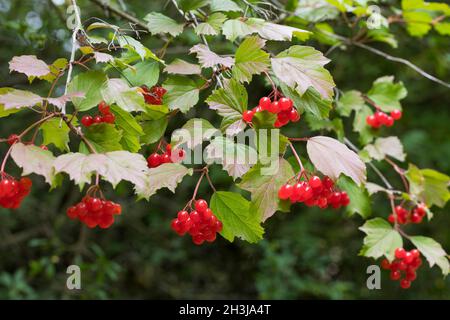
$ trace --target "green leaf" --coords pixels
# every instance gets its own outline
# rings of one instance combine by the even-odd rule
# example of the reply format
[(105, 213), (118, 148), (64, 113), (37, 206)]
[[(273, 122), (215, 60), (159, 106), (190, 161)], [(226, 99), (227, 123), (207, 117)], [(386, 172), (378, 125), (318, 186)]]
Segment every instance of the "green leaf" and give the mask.
[(168, 120), (166, 116), (162, 118), (153, 120), (149, 120), (141, 122), (140, 123), (144, 131), (144, 135), (140, 137), (140, 139), (141, 143), (146, 144), (151, 144), (156, 142), (159, 141), (164, 134), (166, 130), (168, 124)]
[(218, 114), (224, 118), (221, 126), (221, 130), (225, 130), (230, 134), (236, 134), (244, 129), (246, 125), (242, 120), (242, 113), (247, 110), (248, 100), (248, 95), (244, 86), (233, 79), (224, 82), (224, 88), (220, 88), (213, 91), (206, 101), (211, 110), (216, 110)]
[(181, 128), (176, 130), (172, 133), (171, 142), (172, 148), (175, 149), (179, 146), (185, 144), (188, 149), (193, 149), (197, 146), (202, 144), (204, 140), (207, 141), (213, 136), (220, 133), (210, 122), (204, 119), (198, 118), (194, 118), (187, 121)]
[(336, 118), (332, 120), (326, 119), (319, 119), (315, 117), (312, 113), (305, 113), (305, 119), (310, 129), (314, 131), (325, 130), (335, 132), (339, 141), (343, 141), (344, 137), (345, 137), (344, 126), (343, 122), (341, 118)]
[(50, 69), (50, 73), (44, 76), (39, 77), (39, 79), (48, 81), (48, 82), (52, 83), (56, 78), (59, 73), (67, 67), (68, 61), (66, 58), (59, 58), (54, 61), (49, 67)]
[(46, 182), (51, 185), (54, 185), (56, 181), (55, 178), (55, 170), (53, 166), (53, 162), (55, 158), (51, 152), (43, 149), (34, 145), (25, 145), (19, 142), (13, 145), (11, 151), (11, 156), (17, 166), (23, 169), (22, 175), (24, 176), (32, 173), (40, 175), (44, 177)]
[(450, 23), (448, 22), (441, 22), (439, 23), (434, 25), (435, 30), (441, 35), (446, 36), (450, 36)]
[(240, 19), (232, 19), (228, 20), (223, 24), (222, 31), (222, 32), (228, 41), (234, 42), (239, 36), (241, 38), (253, 33), (255, 30), (244, 21)]
[(261, 49), (265, 46), (265, 41), (258, 37), (254, 36), (247, 38), (241, 43), (236, 52), (235, 57), (235, 64), (232, 70), (234, 78), (240, 82), (250, 82), (252, 79), (252, 75), (259, 74), (267, 70), (269, 66), (269, 54)]
[(274, 124), (277, 118), (277, 115), (269, 112), (265, 110), (254, 114), (252, 121), (252, 123), (255, 129), (270, 129), (274, 127)]
[(189, 169), (182, 165), (178, 163), (166, 163), (159, 166), (160, 167), (153, 168), (148, 171), (148, 185), (146, 190), (144, 194), (147, 199), (152, 195), (158, 190), (162, 188), (167, 188), (174, 193), (177, 186), (182, 180), (186, 175), (192, 176), (193, 169)]
[(387, 156), (392, 157), (400, 161), (404, 161), (406, 156), (403, 150), (403, 146), (400, 140), (394, 136), (390, 136), (392, 137), (380, 138), (376, 139), (374, 144), (366, 145), (363, 150), (367, 151), (370, 157), (376, 160), (383, 160)]
[(278, 162), (274, 161), (270, 164), (270, 167), (263, 167), (260, 162), (242, 177), (242, 181), (237, 185), (241, 188), (250, 192), (251, 192), (252, 196), (251, 212), (257, 213), (259, 219), (264, 221), (271, 217), (277, 210), (287, 212), (290, 206), (290, 201), (283, 201), (278, 198), (278, 189), (284, 184), (295, 174), (289, 162), (282, 158)]
[(192, 64), (184, 60), (180, 59), (177, 58), (165, 67), (164, 71), (170, 74), (192, 75), (193, 74), (201, 74), (201, 68), (200, 66), (196, 64)]
[(194, 106), (196, 105), (199, 99), (199, 94), (201, 85), (199, 85), (188, 77), (180, 76), (169, 76), (162, 86), (168, 91), (164, 97), (164, 103), (168, 105), (171, 110), (180, 109), (184, 114), (188, 111)]
[(99, 124), (96, 124), (86, 128), (85, 136), (93, 145), (96, 151), (100, 153), (111, 151), (122, 150), (122, 146), (120, 142), (122, 138), (122, 132), (116, 129), (115, 129), (114, 125), (103, 123)]
[(433, 239), (428, 237), (418, 236), (413, 236), (409, 238), (411, 241), (424, 256), (425, 256), (429, 263), (430, 267), (432, 267), (436, 264), (440, 267), (444, 276), (448, 275), (450, 269), (450, 265), (447, 256), (447, 254), (440, 244)]
[(63, 122), (59, 119), (53, 118), (45, 122), (40, 126), (40, 130), (42, 130), (43, 138), (43, 144), (46, 145), (52, 144), (60, 150), (63, 151), (70, 151), (68, 144), (70, 140), (69, 135), (70, 129), (65, 122)]
[(359, 254), (363, 256), (370, 257), (377, 259), (384, 255), (391, 261), (394, 259), (396, 249), (403, 246), (403, 241), (401, 235), (395, 230), (392, 227), (388, 222), (381, 218), (375, 218), (365, 222), (365, 223), (362, 227), (358, 228), (365, 233), (364, 244)]
[(390, 112), (397, 109), (401, 110), (401, 105), (399, 101), (407, 96), (407, 91), (402, 82), (394, 83), (394, 76), (386, 76), (378, 79), (374, 82), (372, 87), (368, 93), (368, 98), (372, 100), (382, 111), (386, 112)]
[(430, 31), (433, 18), (428, 12), (403, 12), (403, 17), (406, 23), (408, 33), (414, 37), (421, 37), (425, 35)]
[(127, 83), (124, 80), (116, 78), (117, 79), (108, 79), (103, 85), (99, 91), (97, 87), (97, 89), (102, 95), (104, 101), (110, 105), (116, 104), (122, 109), (130, 112), (133, 111), (141, 111), (145, 110), (145, 101), (143, 95), (135, 89), (129, 87)]
[[(119, 44), (120, 46), (129, 50), (130, 56), (128, 63), (134, 62), (140, 58), (142, 60), (149, 58), (161, 62), (161, 60), (155, 55), (139, 41), (129, 36), (124, 35), (120, 35), (118, 38)], [(137, 54), (136, 59), (135, 57), (131, 58), (133, 56), (130, 54)]]
[(323, 99), (319, 93), (313, 87), (309, 88), (301, 97), (297, 91), (290, 89), (286, 90), (287, 86), (283, 85), (283, 92), (287, 92), (287, 96), (291, 98), (294, 102), (295, 107), (299, 110), (300, 114), (304, 111), (311, 113), (315, 117), (319, 119), (328, 119), (330, 110), (332, 109), (332, 101), (328, 99)]
[(227, 171), (230, 176), (235, 180), (245, 174), (250, 169), (252, 165), (256, 164), (258, 156), (255, 149), (244, 144), (234, 142), (234, 140), (220, 136), (218, 136), (209, 144), (205, 150), (206, 154), (205, 161), (208, 164), (217, 163), (222, 165), (223, 169)]
[(210, 0), (210, 8), (212, 12), (222, 11), (225, 12), (233, 11), (236, 12), (241, 12), (243, 11), (234, 1), (230, 0)]
[(224, 13), (217, 12), (208, 16), (207, 20), (204, 22), (195, 27), (195, 31), (197, 35), (217, 35), (219, 34), (223, 24), (227, 19), (227, 17)]
[(274, 74), (283, 82), (290, 87), (296, 89), (301, 96), (311, 87), (315, 88), (324, 99), (330, 99), (333, 95), (333, 89), (335, 85), (331, 74), (323, 66), (330, 61), (320, 52), (311, 47), (294, 45), (271, 59), (272, 67)]
[(209, 1), (210, 0), (177, 0), (179, 6), (182, 10), (182, 11), (186, 12), (198, 9), (208, 5)]
[(359, 133), (359, 138), (361, 145), (365, 145), (370, 142), (374, 139), (374, 134), (372, 128), (367, 125), (366, 120), (367, 116), (372, 115), (373, 113), (371, 109), (367, 105), (363, 105), (365, 106), (362, 106), (361, 110), (355, 113), (355, 116), (353, 124), (353, 131)]
[(431, 169), (418, 169), (414, 164), (409, 164), (409, 168), (406, 172), (406, 176), (410, 184), (410, 192), (417, 197), (419, 201), (423, 201), (428, 207), (435, 205), (439, 207), (444, 207), (447, 202), (450, 198), (450, 193), (448, 189), (450, 182), (450, 177), (444, 174)]
[[(3, 104), (0, 104), (0, 118), (6, 117), (10, 115), (18, 112), (22, 110), (18, 108), (16, 108), (6, 110), (5, 109)], [(0, 88), (0, 96), (8, 93), (14, 90), (13, 88)]]
[(341, 175), (338, 180), (337, 183), (340, 189), (346, 191), (350, 199), (350, 204), (346, 207), (346, 211), (351, 215), (357, 212), (363, 219), (367, 219), (371, 215), (371, 211), (370, 198), (367, 190), (363, 185), (359, 186), (351, 179), (345, 175)]
[(159, 76), (159, 63), (156, 61), (149, 60), (140, 62), (133, 66), (133, 69), (129, 68), (123, 71), (123, 72), (126, 77), (134, 86), (138, 86), (145, 85), (149, 87), (153, 86), (158, 82)]
[(231, 242), (233, 242), (235, 237), (245, 240), (251, 243), (255, 243), (262, 239), (264, 229), (261, 227), (259, 218), (254, 212), (250, 211), (250, 202), (237, 193), (222, 191), (218, 191), (213, 194), (210, 202), (212, 211), (223, 224), (222, 236)]
[(149, 29), (151, 34), (161, 34), (168, 33), (172, 36), (175, 37), (183, 32), (183, 24), (180, 24), (176, 21), (171, 18), (164, 15), (160, 13), (155, 12), (151, 12), (144, 17), (144, 20), (147, 21), (147, 25)]
[(80, 92), (84, 93), (85, 97), (83, 98), (73, 98), (72, 101), (75, 107), (80, 111), (86, 111), (92, 108), (97, 106), (103, 99), (100, 88), (106, 83), (107, 79), (106, 74), (101, 71), (92, 70), (85, 72), (81, 73), (73, 78), (68, 87), (68, 93), (75, 93)]
[(359, 112), (364, 106), (366, 104), (360, 91), (352, 90), (350, 91), (346, 91), (339, 99), (336, 104), (336, 109), (338, 113), (342, 116), (349, 117), (352, 111)]
[(115, 124), (121, 129), (123, 134), (122, 136), (121, 143), (124, 148), (125, 149), (131, 152), (138, 152), (141, 148), (139, 140), (139, 137), (145, 133), (142, 128), (137, 121), (131, 114), (116, 106), (110, 106), (111, 110), (116, 117)]

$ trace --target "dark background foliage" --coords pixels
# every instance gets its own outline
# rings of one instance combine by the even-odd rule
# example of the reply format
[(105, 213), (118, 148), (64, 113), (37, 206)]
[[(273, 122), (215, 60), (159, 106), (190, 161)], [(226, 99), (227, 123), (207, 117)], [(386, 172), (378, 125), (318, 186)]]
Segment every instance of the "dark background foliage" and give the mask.
[[(357, 255), (364, 235), (357, 229), (363, 222), (359, 216), (347, 217), (340, 211), (309, 209), (297, 204), (289, 214), (279, 213), (265, 223), (265, 239), (256, 245), (238, 241), (231, 243), (220, 237), (215, 243), (196, 248), (187, 237), (179, 238), (169, 229), (169, 221), (191, 196), (196, 177), (187, 177), (174, 194), (164, 190), (148, 201), (135, 202), (128, 185), (121, 185), (114, 191), (106, 187), (108, 197), (122, 204), (124, 213), (110, 230), (89, 230), (66, 218), (65, 211), (70, 204), (79, 201), (81, 192), (66, 179), (62, 188), (49, 192), (41, 177), (33, 177), (34, 187), (31, 195), (16, 212), (0, 209), (0, 298), (87, 299), (98, 298), (201, 299), (262, 298), (266, 299), (417, 298), (450, 299), (450, 278), (443, 279), (438, 269), (420, 268), (418, 279), (408, 291), (402, 290), (383, 273), (381, 290), (370, 291), (366, 287), (366, 267), (375, 262)], [(349, 47), (345, 50), (335, 50), (329, 57), (333, 60), (328, 66), (340, 90), (356, 89), (366, 92), (377, 77), (392, 74), (405, 83), (409, 93), (404, 102), (404, 118), (384, 135), (399, 135), (405, 147), (410, 161), (423, 168), (428, 166), (450, 175), (449, 105), (450, 91), (420, 76), (404, 66), (390, 62), (361, 49)], [(1, 0), (0, 5), (0, 87), (11, 86), (24, 89), (28, 84), (23, 74), (9, 74), (8, 62), (14, 55), (34, 54), (49, 63), (59, 57), (68, 56), (70, 32), (65, 25), (65, 7), (54, 5), (51, 0)], [(450, 80), (449, 39), (432, 33), (423, 39), (412, 39), (400, 25), (397, 30), (399, 49), (393, 50), (384, 45), (378, 47), (397, 56), (404, 57), (443, 79)], [(448, 204), (445, 209), (435, 209), (435, 218), (429, 223), (412, 227), (412, 232), (431, 236), (450, 251)], [(36, 117), (31, 111), (1, 119), (0, 138), (21, 130)], [(136, 1), (127, 1), (128, 9), (141, 17), (149, 11), (163, 11), (175, 17), (171, 5), (164, 9), (165, 1)], [(169, 46), (166, 61), (182, 55), (198, 40), (194, 33), (186, 33)], [(82, 267), (82, 290), (73, 293), (65, 289), (66, 267), (76, 263)], [(97, 16), (120, 25), (126, 25), (91, 2), (79, 1), (83, 18)], [(376, 196), (373, 200), (374, 215), (385, 217), (390, 213), (385, 197)], [(219, 168), (214, 168), (212, 177), (217, 188), (227, 190), (230, 180)], [(205, 107), (198, 107), (189, 114), (208, 118), (218, 125), (219, 118)], [(262, 81), (253, 83), (250, 100), (254, 102), (267, 92)], [(156, 51), (164, 44), (158, 38), (143, 35), (143, 43)], [(307, 134), (306, 125), (301, 122), (296, 126), (289, 126), (287, 133), (292, 136)], [(399, 188), (401, 183), (389, 167), (378, 165)], [(187, 117), (180, 115), (169, 125), (169, 132), (186, 121)], [(200, 195), (209, 200), (211, 193), (206, 183), (201, 186)], [(44, 84), (37, 82), (33, 85), (35, 92), (45, 92)], [(325, 51), (329, 48), (311, 41), (307, 43)], [(11, 173), (20, 174), (11, 164), (8, 168)], [(220, 51), (231, 50), (216, 43)], [(0, 150), (3, 155), (6, 147), (2, 143)], [(377, 181), (377, 177), (368, 172), (373, 181)], [(146, 155), (151, 148), (143, 148)]]

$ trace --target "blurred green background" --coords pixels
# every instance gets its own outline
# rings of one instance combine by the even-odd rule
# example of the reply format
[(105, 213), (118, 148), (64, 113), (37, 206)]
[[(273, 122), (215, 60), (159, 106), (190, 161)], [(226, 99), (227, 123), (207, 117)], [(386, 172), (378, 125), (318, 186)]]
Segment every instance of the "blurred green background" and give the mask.
[[(363, 222), (359, 216), (348, 218), (340, 211), (309, 209), (302, 205), (296, 205), (289, 214), (279, 213), (265, 223), (265, 240), (253, 245), (241, 241), (229, 242), (220, 237), (216, 242), (198, 247), (192, 244), (188, 237), (178, 237), (169, 228), (170, 221), (190, 198), (197, 176), (186, 178), (174, 194), (162, 190), (148, 202), (136, 202), (129, 185), (121, 184), (115, 192), (106, 185), (107, 197), (122, 204), (124, 212), (110, 230), (89, 230), (65, 216), (68, 205), (79, 201), (83, 194), (66, 178), (62, 188), (49, 192), (41, 177), (33, 177), (34, 186), (31, 194), (18, 211), (0, 210), (0, 298), (7, 299), (105, 299), (141, 298), (150, 299), (318, 299), (357, 299), (401, 298), (450, 299), (450, 278), (443, 279), (439, 269), (422, 266), (410, 290), (404, 291), (383, 272), (381, 290), (370, 291), (366, 287), (366, 267), (375, 262), (357, 255), (364, 235), (357, 229)], [(390, 62), (361, 49), (334, 50), (328, 66), (340, 90), (356, 89), (367, 92), (375, 78), (385, 75), (395, 75), (397, 80), (402, 80), (410, 93), (403, 103), (405, 117), (382, 135), (398, 135), (406, 148), (408, 160), (423, 168), (430, 167), (450, 175), (450, 90), (429, 81), (404, 66)], [(49, 63), (59, 57), (69, 57), (70, 32), (65, 26), (65, 1), (49, 0), (0, 0), (0, 87), (28, 88), (25, 76), (15, 73), (9, 75), (8, 62), (14, 55), (33, 54)], [(450, 81), (450, 44), (447, 38), (432, 33), (423, 39), (414, 39), (407, 35), (402, 27), (398, 26), (399, 49), (393, 50), (384, 45), (377, 45), (380, 49), (408, 59), (444, 80)], [(409, 232), (431, 236), (450, 251), (448, 204), (444, 209), (434, 208), (435, 218), (429, 223), (411, 227)], [(24, 112), (0, 120), (0, 138), (20, 131), (37, 117), (33, 112)], [(162, 11), (176, 18), (173, 7), (165, 1), (125, 1), (128, 11), (137, 13), (140, 18), (150, 11)], [(193, 33), (186, 32), (169, 46), (165, 60), (169, 61), (178, 56), (188, 59), (186, 51), (199, 40)], [(123, 26), (128, 25), (88, 0), (79, 0), (83, 19), (95, 16)], [(191, 111), (187, 116), (179, 115), (170, 123), (167, 134), (193, 116), (206, 117), (217, 125), (221, 120), (203, 104)], [(65, 289), (67, 266), (78, 263), (82, 270), (82, 290), (72, 292)], [(227, 190), (231, 180), (218, 168), (213, 168), (212, 177), (217, 189)], [(385, 197), (377, 196), (373, 200), (374, 215), (385, 217), (390, 213)], [(268, 91), (261, 78), (252, 83), (250, 102), (255, 102)], [(286, 128), (286, 135), (301, 136), (308, 133), (305, 123)], [(164, 44), (158, 38), (143, 35), (143, 43), (156, 51)], [(375, 163), (397, 187), (402, 185), (395, 174), (380, 163)], [(43, 93), (49, 88), (45, 82), (34, 82), (33, 91)], [(209, 201), (211, 193), (206, 182), (201, 186), (199, 194)], [(219, 42), (212, 44), (219, 52), (230, 53), (233, 49)], [(312, 41), (306, 42), (325, 52), (328, 48)], [(10, 162), (8, 172), (18, 175), (19, 171)], [(370, 180), (380, 183), (375, 175), (369, 171)], [(1, 143), (0, 150), (3, 155), (7, 146)], [(273, 52), (285, 47), (271, 46)], [(150, 148), (144, 148), (143, 153), (148, 154)]]

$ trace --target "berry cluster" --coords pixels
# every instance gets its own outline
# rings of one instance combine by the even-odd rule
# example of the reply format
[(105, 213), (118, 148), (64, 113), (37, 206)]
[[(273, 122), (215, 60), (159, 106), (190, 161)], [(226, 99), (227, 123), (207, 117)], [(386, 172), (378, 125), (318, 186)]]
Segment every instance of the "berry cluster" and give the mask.
[(120, 204), (115, 203), (111, 201), (101, 200), (103, 199), (87, 196), (82, 199), (83, 200), (74, 206), (68, 208), (67, 212), (67, 216), (71, 219), (79, 219), (83, 223), (90, 228), (94, 228), (98, 226), (103, 229), (109, 228), (114, 222), (114, 215), (120, 215), (122, 210)]
[(195, 202), (195, 210), (193, 210), (189, 213), (184, 210), (178, 212), (177, 218), (173, 219), (171, 223), (171, 228), (178, 234), (182, 236), (188, 233), (191, 235), (193, 243), (200, 246), (204, 241), (211, 242), (215, 241), (216, 237), (216, 233), (221, 232), (223, 226), (222, 224), (208, 207), (208, 203), (204, 199), (200, 199)]
[(409, 211), (403, 207), (404, 206), (399, 205), (394, 208), (395, 212), (395, 214), (393, 213), (389, 215), (388, 220), (389, 222), (394, 223), (397, 221), (399, 224), (403, 224), (412, 223), (417, 224), (421, 223), (426, 214), (427, 210), (425, 206), (426, 205), (420, 204), (414, 208), (410, 211)]
[(300, 120), (300, 116), (296, 109), (293, 106), (293, 101), (290, 99), (285, 97), (281, 98), (278, 101), (274, 100), (273, 103), (269, 97), (262, 97), (259, 101), (259, 105), (256, 107), (243, 113), (242, 118), (246, 123), (250, 123), (257, 112), (266, 111), (277, 115), (277, 119), (273, 125), (277, 128), (287, 125), (290, 122), (296, 122)]
[(28, 178), (22, 178), (19, 180), (10, 177), (4, 179), (0, 181), (0, 204), (3, 208), (14, 209), (19, 208), (22, 201), (30, 192), (32, 184), (32, 181)]
[[(416, 271), (420, 266), (422, 264), (422, 260), (420, 256), (420, 252), (416, 249), (410, 250), (412, 251), (407, 251), (403, 248), (397, 248), (395, 251), (395, 259), (391, 264), (387, 259), (383, 259), (381, 263), (381, 267), (386, 270), (391, 270), (390, 279), (395, 281), (399, 280), (401, 288), (407, 289), (411, 286), (411, 282), (415, 280), (417, 276)], [(402, 278), (402, 274), (405, 276)]]
[(403, 113), (399, 110), (394, 110), (389, 115), (381, 111), (378, 111), (373, 114), (366, 117), (366, 123), (373, 128), (378, 128), (382, 126), (383, 125), (387, 127), (391, 127), (394, 123), (394, 121), (401, 119)]
[(147, 164), (149, 168), (154, 168), (159, 166), (165, 163), (177, 163), (181, 161), (184, 157), (186, 152), (182, 149), (172, 151), (171, 145), (167, 144), (164, 152), (160, 154), (160, 153), (156, 152), (152, 153), (147, 159)]
[(350, 203), (350, 199), (345, 191), (334, 190), (334, 182), (326, 175), (322, 180), (317, 176), (313, 176), (307, 181), (300, 181), (292, 185), (288, 183), (280, 187), (278, 193), (278, 197), (283, 200), (290, 200), (291, 203), (302, 202), (309, 206), (317, 206), (322, 209), (324, 209), (330, 206), (336, 209), (342, 206), (346, 206)]
[(158, 86), (153, 86), (150, 90), (147, 86), (143, 85), (141, 88), (140, 92), (144, 95), (145, 102), (148, 104), (155, 105), (162, 105), (162, 100), (164, 95), (166, 94), (167, 90), (162, 87)]
[(86, 115), (82, 117), (81, 122), (85, 127), (89, 127), (94, 124), (105, 123), (114, 124), (115, 120), (115, 117), (113, 113), (111, 113), (109, 105), (108, 105), (103, 101), (98, 105), (98, 109), (100, 113), (100, 114), (96, 115), (93, 117), (89, 115)]

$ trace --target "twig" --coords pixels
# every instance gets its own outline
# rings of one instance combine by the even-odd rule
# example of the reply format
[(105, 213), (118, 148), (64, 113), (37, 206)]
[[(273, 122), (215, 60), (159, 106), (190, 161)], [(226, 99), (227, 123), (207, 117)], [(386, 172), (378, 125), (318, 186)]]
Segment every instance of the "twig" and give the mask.
[(296, 159), (299, 164), (300, 168), (300, 172), (299, 175), (300, 175), (304, 172), (304, 168), (300, 158), (291, 142), (288, 143)]
[[(76, 19), (76, 25), (73, 30), (72, 37), (72, 46), (70, 59), (68, 67), (68, 72), (67, 77), (64, 94), (66, 95), (68, 90), (69, 82), (70, 84), (73, 68), (73, 64), (75, 60), (75, 54), (78, 47), (77, 40), (77, 35), (79, 31), (83, 28), (76, 0), (72, 0), (72, 6), (74, 7), (74, 11)], [(62, 113), (65, 114), (66, 112), (66, 106), (64, 105), (62, 109)]]

